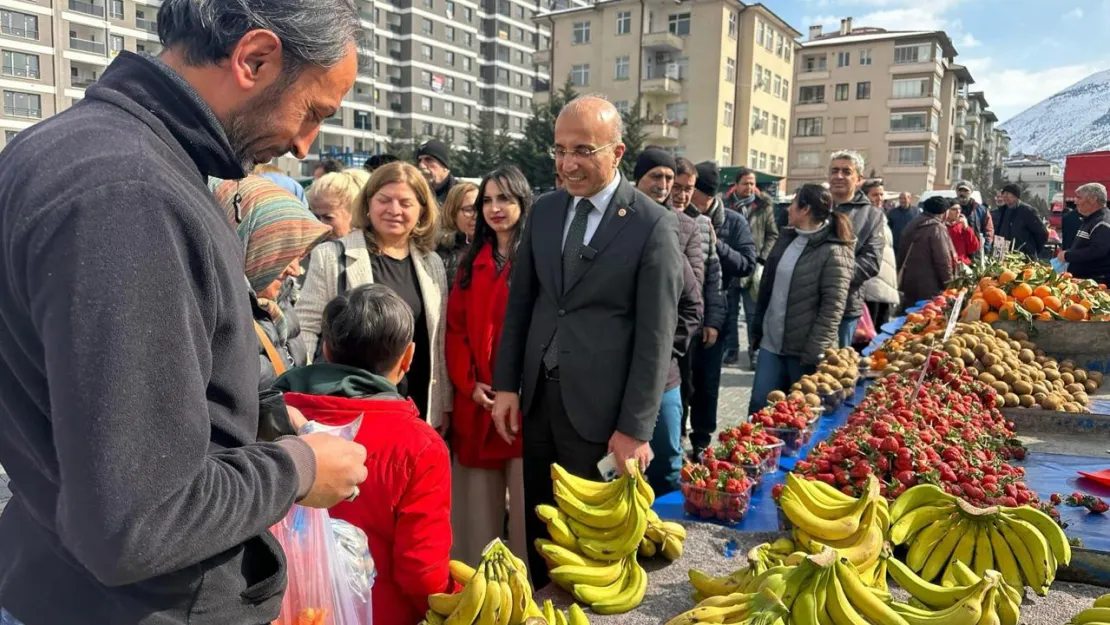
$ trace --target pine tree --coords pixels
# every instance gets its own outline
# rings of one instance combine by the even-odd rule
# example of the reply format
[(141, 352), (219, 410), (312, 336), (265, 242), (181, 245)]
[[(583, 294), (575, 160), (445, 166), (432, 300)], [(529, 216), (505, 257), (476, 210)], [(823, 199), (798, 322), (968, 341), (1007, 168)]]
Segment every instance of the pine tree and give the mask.
[(648, 136), (646, 130), (647, 120), (641, 112), (641, 102), (638, 98), (635, 103), (626, 113), (622, 113), (622, 119), (624, 126), (624, 133), (622, 139), (626, 149), (620, 165), (622, 171), (627, 179), (632, 180), (637, 159), (645, 146), (645, 142)]
[(995, 185), (995, 170), (991, 154), (985, 150), (980, 150), (975, 163), (970, 164), (965, 177), (973, 186), (975, 190), (979, 191), (984, 203), (988, 204), (993, 201), (1001, 185)]
[(386, 152), (400, 160), (406, 162), (413, 163), (413, 157), (417, 143), (415, 138), (412, 133), (400, 128), (393, 128), (388, 133), (389, 140), (386, 145)]
[(548, 102), (543, 104), (533, 104), (531, 118), (525, 123), (523, 137), (514, 142), (510, 150), (512, 162), (518, 165), (535, 192), (542, 192), (553, 189), (555, 165), (549, 150), (554, 146), (554, 127), (556, 119), (566, 103), (578, 96), (568, 78), (562, 89), (552, 94)]
[(482, 177), (510, 159), (513, 141), (509, 134), (507, 120), (503, 120), (499, 128), (496, 124), (496, 117), (492, 111), (486, 111), (479, 114), (478, 125), (469, 127), (465, 132), (467, 151), (460, 151), (458, 158), (461, 175), (469, 177)]

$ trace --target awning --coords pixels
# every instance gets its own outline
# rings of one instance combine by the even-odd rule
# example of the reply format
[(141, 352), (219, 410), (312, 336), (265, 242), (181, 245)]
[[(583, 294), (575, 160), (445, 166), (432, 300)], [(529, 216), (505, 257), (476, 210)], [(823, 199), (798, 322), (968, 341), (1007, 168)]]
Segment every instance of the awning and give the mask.
[[(727, 192), (730, 187), (735, 184), (738, 173), (744, 167), (725, 167), (720, 170), (721, 175), (720, 180), (720, 192)], [(774, 175), (756, 170), (756, 184), (761, 187), (766, 186), (777, 186), (784, 176)]]

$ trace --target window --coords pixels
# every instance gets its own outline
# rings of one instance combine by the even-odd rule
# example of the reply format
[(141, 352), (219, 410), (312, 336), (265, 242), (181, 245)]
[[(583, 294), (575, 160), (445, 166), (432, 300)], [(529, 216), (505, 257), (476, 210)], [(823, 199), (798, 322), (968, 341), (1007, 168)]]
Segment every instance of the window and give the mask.
[(463, 105), (463, 117), (469, 120), (472, 116), (472, 109), (470, 105)]
[(763, 152), (759, 152), (759, 162), (758, 169), (762, 171), (767, 171), (767, 154)]
[(688, 102), (668, 103), (666, 110), (666, 119), (678, 122), (685, 122), (688, 118)]
[(583, 22), (575, 22), (572, 29), (573, 37), (573, 45), (586, 44), (590, 42), (590, 36), (591, 24), (588, 20)]
[(464, 56), (462, 65), (465, 71), (472, 71), (472, 64), (473, 62), (471, 58)]
[(670, 33), (683, 37), (689, 35), (690, 31), (690, 13), (683, 13), (681, 14), (673, 14), (668, 16), (668, 29)]
[(589, 64), (583, 64), (579, 65), (573, 65), (570, 74), (571, 81), (574, 86), (585, 86), (589, 84)]
[(110, 50), (113, 54), (117, 53), (125, 48), (124, 39), (122, 36), (114, 35), (110, 35)]
[(872, 63), (872, 50), (869, 48), (859, 50), (859, 65), (864, 66), (870, 66)]
[(469, 81), (464, 81), (464, 91), (466, 95), (473, 95), (473, 84)]
[(760, 128), (762, 124), (761, 111), (758, 107), (752, 107), (752, 129), (753, 133)]
[(628, 100), (622, 100), (613, 103), (615, 107), (621, 115), (627, 115), (630, 110), (630, 104)]
[(789, 101), (790, 89), (790, 84), (788, 80), (784, 78), (783, 80), (782, 97), (782, 101)]
[(812, 55), (803, 57), (802, 66), (802, 72), (818, 72), (827, 70), (827, 57), (824, 55)]
[(783, 118), (780, 125), (779, 130), (779, 135), (778, 135), (780, 139), (786, 139), (787, 119)]
[(859, 133), (865, 133), (869, 131), (869, 116), (856, 116), (854, 122), (854, 132)]
[(455, 78), (448, 75), (445, 79), (445, 91), (451, 92), (455, 92)]
[(749, 160), (747, 164), (748, 168), (756, 168), (758, 161), (758, 150), (751, 150), (749, 154)]
[(912, 165), (921, 166), (926, 164), (926, 154), (924, 146), (892, 146), (889, 150), (889, 164), (894, 165)]
[(456, 3), (452, 0), (446, 0), (445, 5), (445, 14), (450, 18), (454, 16), (456, 8)]
[(523, 6), (517, 5), (516, 10), (517, 15), (517, 19), (521, 20), (525, 19), (525, 9)]
[(451, 51), (444, 51), (444, 63), (449, 66), (455, 66), (455, 53)]
[(792, 56), (792, 52), (793, 42), (788, 39), (784, 52), (784, 60), (791, 61)]
[(797, 121), (797, 135), (801, 137), (818, 136), (823, 136), (822, 125), (823, 118), (819, 117), (811, 118), (799, 118)]
[(434, 135), (434, 128), (433, 124), (425, 121), (422, 125), (423, 135)]
[(430, 45), (422, 44), (421, 47), (421, 58), (424, 60), (429, 61), (433, 60), (433, 50)]
[(734, 111), (734, 105), (730, 102), (724, 102), (724, 127), (733, 127)]
[(761, 130), (762, 134), (767, 135), (769, 131), (770, 120), (769, 119), (769, 112), (765, 110), (761, 112)]
[(625, 11), (617, 13), (616, 32), (617, 35), (625, 35), (631, 33), (631, 11)]
[(676, 60), (674, 64), (677, 69), (677, 76), (679, 80), (685, 80), (689, 74), (689, 57), (681, 57)]
[(776, 115), (771, 115), (771, 124), (772, 126), (771, 131), (771, 135), (778, 138), (779, 132), (779, 128), (780, 118)]
[(469, 7), (465, 7), (464, 10), (465, 21), (469, 23), (473, 21), (473, 9)]
[(913, 112), (909, 113), (891, 113), (890, 118), (890, 132), (920, 132), (927, 129), (929, 115), (924, 112)]
[(434, 0), (423, 0), (423, 4), (424, 8), (429, 9), (434, 9)]
[(38, 18), (37, 16), (4, 10), (0, 10), (0, 33), (15, 37), (34, 40), (38, 40)]
[(840, 51), (837, 56), (837, 67), (846, 67), (850, 65), (850, 53), (845, 51)]
[(734, 12), (730, 11), (729, 15), (728, 24), (728, 34), (730, 38), (735, 39), (738, 37), (738, 14)]
[(835, 94), (834, 96), (836, 101), (845, 101), (849, 99), (849, 83), (840, 83), (835, 85)]
[(765, 30), (765, 26), (762, 21), (756, 19), (756, 44), (762, 46), (764, 42)]
[(817, 168), (821, 166), (820, 161), (821, 152), (808, 149), (807, 151), (798, 151), (796, 154), (796, 166), (803, 168)]
[(430, 36), (434, 34), (434, 25), (432, 21), (428, 19), (424, 18), (421, 22), (421, 30), (422, 34)]
[(912, 79), (897, 79), (893, 81), (893, 98), (914, 98), (929, 96), (930, 80), (926, 78), (914, 78)]
[(731, 166), (732, 162), (731, 147), (727, 146), (721, 146), (721, 165), (726, 166)]
[(894, 54), (894, 64), (904, 64), (924, 62), (932, 60), (932, 51), (936, 45), (929, 43), (920, 43), (922, 44), (901, 45), (895, 47)]
[(799, 105), (825, 103), (825, 85), (817, 85), (815, 86), (804, 86), (800, 88)]
[(455, 106), (456, 108), (455, 102), (445, 101), (443, 105), (444, 111), (445, 116), (450, 117), (454, 117), (455, 113)]
[(513, 117), (513, 127), (518, 130), (521, 130), (523, 127), (523, 119), (519, 117)]
[(40, 79), (40, 60), (38, 55), (10, 51), (4, 50), (2, 56), (2, 74), (8, 76), (13, 76), (23, 78)]
[(630, 56), (623, 56), (615, 58), (615, 80), (629, 80)]
[(775, 52), (778, 57), (782, 58), (784, 54), (784, 37), (780, 34), (776, 34), (776, 47)]
[(469, 32), (464, 32), (464, 42), (466, 47), (473, 47), (473, 34)]
[(496, 82), (500, 84), (506, 85), (506, 86), (510, 84), (510, 74), (509, 70), (502, 68), (496, 68)]
[(755, 64), (753, 75), (753, 89), (756, 90), (760, 89), (763, 86), (761, 85), (763, 73), (762, 66), (759, 64)]
[(772, 73), (770, 69), (764, 69), (763, 82), (763, 90), (767, 93), (771, 93), (772, 81)]
[(525, 31), (519, 27), (516, 28), (517, 42), (524, 42), (526, 39)]
[(856, 100), (863, 100), (870, 99), (871, 91), (871, 85), (870, 81), (865, 81), (861, 82), (858, 82), (856, 86)]
[(769, 51), (774, 51), (774, 45), (775, 33), (774, 29), (768, 26), (765, 40), (764, 45), (765, 49)]
[(18, 133), (18, 131), (10, 130), (5, 130), (5, 142), (10, 143), (14, 140)]
[(782, 85), (782, 79), (780, 75), (775, 74), (774, 79), (774, 93), (775, 97), (781, 97)]
[(516, 63), (524, 65), (525, 59), (524, 52), (520, 50), (515, 50)]
[(735, 60), (731, 58), (726, 58), (726, 81), (732, 83), (736, 83), (736, 64)]
[(833, 120), (833, 126), (832, 133), (837, 134), (842, 134), (847, 132), (847, 117), (834, 117)]
[(777, 168), (775, 173), (781, 174), (785, 173), (785, 161), (784, 157), (780, 156), (777, 159)]
[(444, 31), (445, 38), (449, 41), (455, 41), (455, 27), (445, 26)]
[(7, 90), (3, 91), (4, 113), (13, 116), (31, 118), (42, 118), (41, 99), (41, 95)]
[(424, 112), (431, 112), (433, 107), (433, 102), (431, 97), (423, 96), (421, 99), (421, 110)]
[(109, 17), (113, 19), (124, 19), (124, 9), (122, 0), (110, 0), (108, 10), (109, 8)]
[(523, 108), (523, 98), (519, 95), (513, 95), (513, 103), (514, 107), (519, 108)]

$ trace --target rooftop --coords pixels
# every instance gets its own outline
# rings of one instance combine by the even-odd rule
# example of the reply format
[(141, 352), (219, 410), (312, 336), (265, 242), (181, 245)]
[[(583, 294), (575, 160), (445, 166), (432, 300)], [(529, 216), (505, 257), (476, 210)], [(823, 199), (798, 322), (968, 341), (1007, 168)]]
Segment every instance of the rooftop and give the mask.
[(853, 29), (847, 34), (843, 35), (835, 31), (827, 34), (823, 34), (809, 41), (802, 42), (802, 47), (807, 48), (846, 45), (885, 40), (932, 37), (939, 38), (945, 57), (954, 57), (958, 54), (952, 42), (946, 32), (938, 30), (896, 31), (890, 31), (880, 28), (862, 27)]
[(975, 82), (970, 72), (965, 66), (958, 64), (950, 64), (950, 70), (955, 74), (957, 78), (968, 84), (974, 84)]
[(982, 117), (989, 122), (998, 122), (998, 118), (996, 114), (991, 111), (987, 110), (981, 113)]
[[(617, 5), (630, 0), (595, 0), (590, 4), (583, 6), (573, 6), (538, 12), (531, 20), (538, 21), (570, 14), (580, 13), (596, 9), (601, 9), (609, 5)], [(758, 9), (775, 20), (780, 28), (788, 30), (794, 40), (803, 35), (768, 7), (760, 2), (748, 5), (738, 0), (724, 0), (730, 4), (736, 3), (741, 12), (749, 8), (754, 8)], [(670, 4), (679, 5), (684, 0), (662, 0), (662, 4), (666, 5)], [(551, 0), (545, 4), (549, 7), (564, 4), (558, 0)]]
[(978, 101), (983, 109), (985, 109), (990, 106), (985, 98), (985, 93), (980, 91), (969, 93), (969, 99), (976, 100)]

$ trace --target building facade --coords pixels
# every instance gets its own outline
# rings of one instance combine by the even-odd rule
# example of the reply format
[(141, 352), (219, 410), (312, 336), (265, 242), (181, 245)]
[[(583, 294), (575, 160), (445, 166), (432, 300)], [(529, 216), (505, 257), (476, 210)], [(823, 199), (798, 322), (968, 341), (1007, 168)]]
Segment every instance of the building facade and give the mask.
[(1039, 197), (1050, 205), (1057, 193), (1063, 193), (1063, 168), (1057, 163), (1045, 159), (1036, 155), (1028, 155), (1005, 160), (1002, 165), (1004, 179), (1009, 182), (1014, 182), (1024, 185), (1031, 197)]
[[(549, 76), (535, 67), (532, 56), (538, 46), (547, 47), (548, 30), (532, 21), (540, 4), (521, 0), (357, 0), (364, 30), (360, 50), (357, 82), (334, 117), (325, 120), (309, 160), (336, 153), (374, 153), (383, 151), (391, 137), (416, 138), (434, 134), (461, 143), (465, 129), (477, 122), (481, 111), (493, 112), (497, 124), (511, 134), (519, 134), (530, 114), (535, 86), (549, 83)], [(0, 126), (7, 137), (77, 102), (119, 50), (155, 53), (160, 50), (155, 24), (160, 0), (0, 0), (0, 46), (4, 61), (0, 82), (5, 104)], [(281, 161), (292, 174), (310, 166), (287, 157)]]
[(783, 175), (787, 164), (793, 58), (800, 34), (760, 3), (748, 5), (730, 0), (693, 0), (680, 3), (662, 0), (603, 0), (588, 6), (565, 7), (543, 13), (535, 20), (552, 31), (551, 46), (535, 55), (540, 67), (548, 68), (556, 89), (569, 77), (577, 92), (603, 94), (625, 113), (640, 102), (640, 113), (648, 120), (646, 143), (658, 145), (696, 161), (714, 160), (722, 166), (744, 165), (768, 174)]

